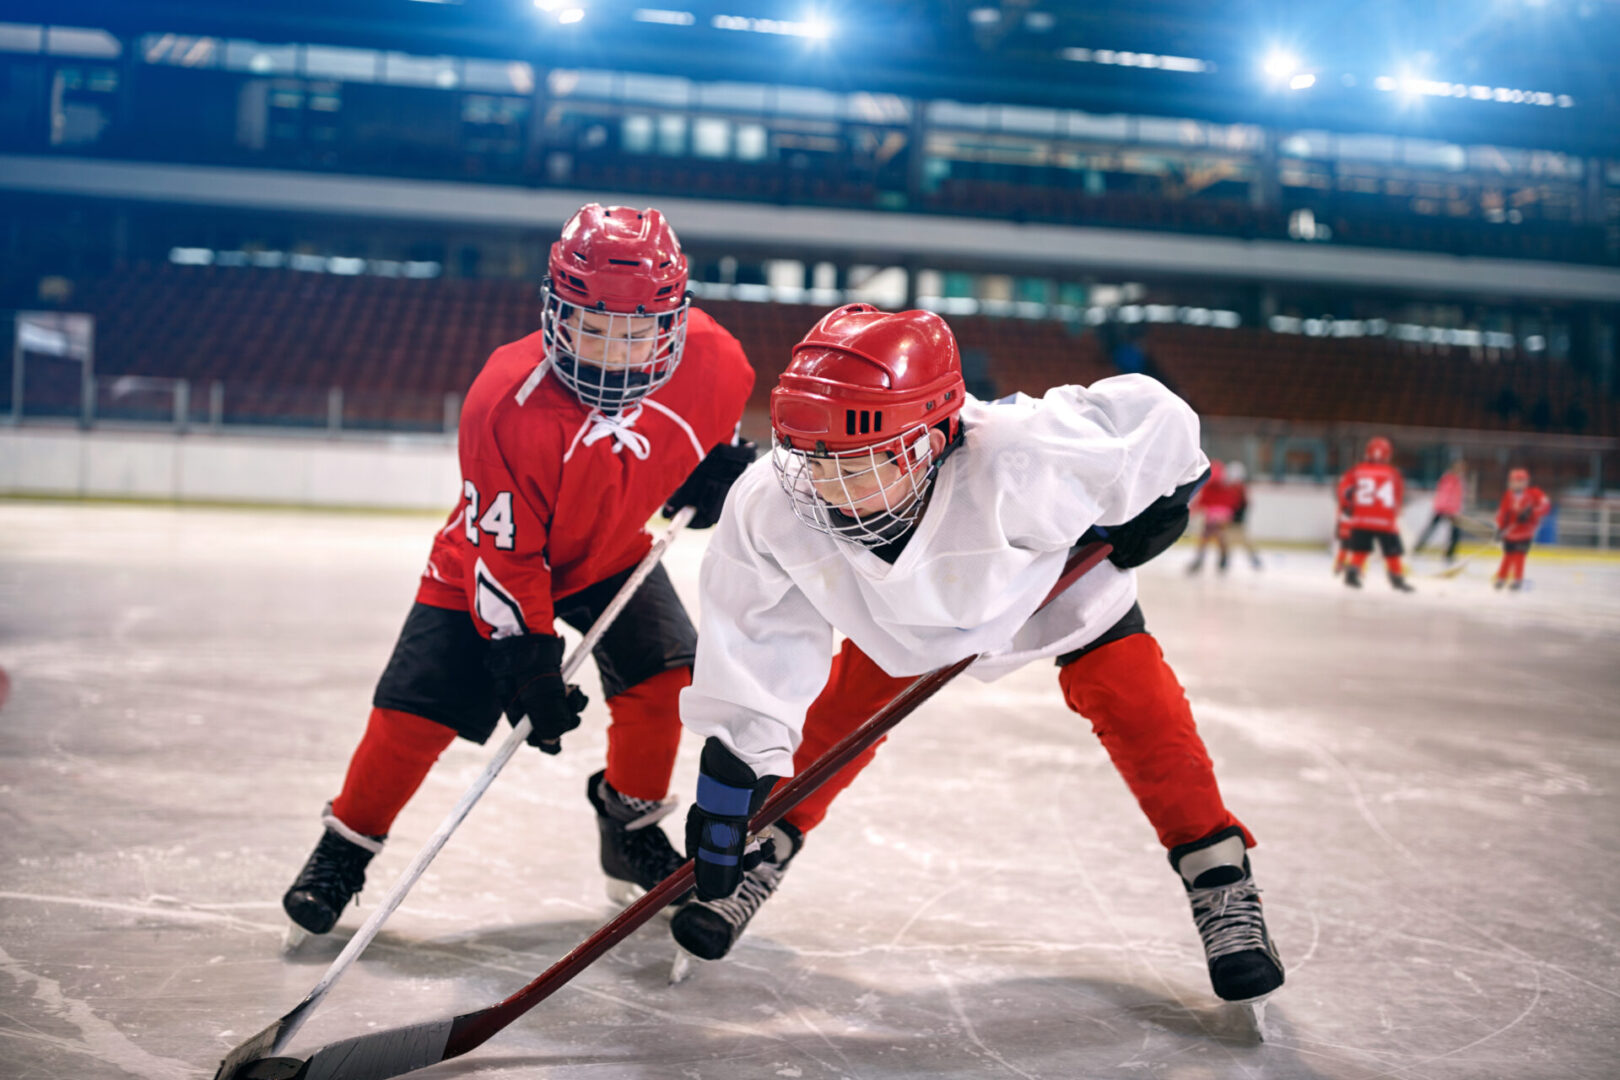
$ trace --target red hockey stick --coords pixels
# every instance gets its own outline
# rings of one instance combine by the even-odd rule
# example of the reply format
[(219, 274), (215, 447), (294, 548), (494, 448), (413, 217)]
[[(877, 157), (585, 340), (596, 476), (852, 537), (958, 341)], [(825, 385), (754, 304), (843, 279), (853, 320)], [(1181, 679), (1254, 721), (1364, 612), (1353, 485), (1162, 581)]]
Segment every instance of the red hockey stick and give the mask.
[[(690, 859), (680, 869), (628, 907), (544, 973), (502, 1002), (467, 1014), (364, 1035), (319, 1047), (307, 1058), (278, 1057), (250, 1060), (227, 1070), (223, 1063), (214, 1080), (385, 1080), (469, 1053), (541, 1002), (693, 886), (694, 872)], [(846, 764), (856, 758), (978, 658), (976, 654), (917, 678), (880, 710), (803, 771), (778, 787), (748, 825), (753, 833), (772, 825)], [(1095, 543), (1075, 550), (1041, 607), (1049, 603), (1112, 552), (1109, 544)]]

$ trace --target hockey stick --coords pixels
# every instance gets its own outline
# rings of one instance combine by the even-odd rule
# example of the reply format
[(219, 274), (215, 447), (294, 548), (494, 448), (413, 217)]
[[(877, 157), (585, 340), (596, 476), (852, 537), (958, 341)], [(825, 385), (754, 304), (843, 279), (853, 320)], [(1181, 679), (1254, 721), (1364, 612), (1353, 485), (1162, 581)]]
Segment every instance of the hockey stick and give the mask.
[[(222, 1065), (214, 1080), (385, 1080), (469, 1053), (558, 990), (589, 965), (652, 918), (658, 911), (694, 885), (693, 863), (688, 859), (682, 867), (623, 911), (533, 981), (503, 1001), (474, 1012), (368, 1034), (322, 1046), (306, 1058), (264, 1058), (255, 1060), (234, 1055)], [(978, 659), (976, 654), (916, 678), (891, 701), (800, 773), (778, 787), (748, 824), (754, 833), (775, 823), (842, 768), (868, 749), (941, 688)], [(1107, 556), (1113, 548), (1094, 542), (1071, 553), (1063, 572), (1040, 606), (1044, 607)]]
[[(243, 1064), (277, 1053), (290, 1039), (382, 927), (508, 761), (525, 742), (533, 727), (528, 717), (517, 723), (504, 743), (397, 880), (391, 890), (347, 944), (309, 994), (290, 1011), (232, 1051), (221, 1064), (215, 1080), (233, 1075)], [(694, 506), (680, 509), (666, 528), (562, 666), (562, 678), (565, 683), (577, 670), (656, 565), (668, 547), (696, 513)]]

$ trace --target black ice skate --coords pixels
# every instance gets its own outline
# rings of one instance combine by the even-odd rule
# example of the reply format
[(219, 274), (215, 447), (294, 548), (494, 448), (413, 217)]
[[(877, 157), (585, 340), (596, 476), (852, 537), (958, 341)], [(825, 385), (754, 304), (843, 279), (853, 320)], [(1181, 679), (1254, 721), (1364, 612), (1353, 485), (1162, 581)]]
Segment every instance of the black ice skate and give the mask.
[(639, 799), (621, 794), (607, 782), (604, 769), (589, 778), (586, 795), (596, 812), (600, 836), (600, 856), (602, 869), (607, 878), (607, 896), (614, 904), (627, 905), (679, 869), (685, 860), (674, 848), (658, 822), (676, 808), (676, 800), (672, 798), (659, 801)]
[(1346, 586), (1358, 589), (1362, 587), (1361, 571), (1353, 565), (1347, 564), (1343, 571), (1344, 582)]
[(1170, 862), (1182, 877), (1207, 957), (1212, 986), (1218, 996), (1226, 1001), (1256, 1003), (1284, 983), (1284, 970), (1277, 951), (1266, 929), (1258, 887), (1254, 884), (1241, 830), (1234, 825), (1202, 840), (1171, 849)]
[(307, 934), (324, 934), (330, 931), (351, 899), (361, 891), (365, 881), (365, 868), (382, 847), (385, 837), (369, 836), (355, 832), (335, 817), (328, 802), (322, 816), (325, 831), (294, 882), (282, 898), (283, 908), (294, 924), (285, 942), (289, 948), (298, 946)]
[[(671, 924), (672, 935), (682, 948), (701, 960), (718, 960), (728, 953), (762, 905), (778, 888), (786, 868), (802, 847), (804, 834), (785, 822), (779, 822), (769, 830), (772, 835), (765, 845), (766, 857), (755, 867), (747, 871), (735, 894), (716, 901), (691, 900), (675, 914)], [(671, 981), (680, 981), (677, 974)]]
[(1398, 591), (1409, 593), (1415, 591), (1414, 587), (1408, 583), (1403, 575), (1390, 574), (1389, 580), (1392, 587)]

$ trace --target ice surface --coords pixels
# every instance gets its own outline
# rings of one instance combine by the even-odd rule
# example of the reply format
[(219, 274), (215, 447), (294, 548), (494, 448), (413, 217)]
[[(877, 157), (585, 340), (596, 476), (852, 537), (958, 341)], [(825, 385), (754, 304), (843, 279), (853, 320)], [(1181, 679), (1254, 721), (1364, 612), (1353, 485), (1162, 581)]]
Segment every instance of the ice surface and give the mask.
[[(1253, 859), (1289, 982), (1271, 1001), (1265, 1045), (1211, 995), (1183, 895), (1149, 829), (1084, 722), (1062, 707), (1052, 667), (1037, 664), (989, 687), (962, 680), (905, 723), (812, 839), (734, 957), (667, 986), (672, 949), (660, 920), (479, 1051), (420, 1076), (685, 1079), (895, 1077), (1601, 1078), (1620, 1070), (1620, 564), (1556, 562), (1531, 552), (1532, 592), (1491, 593), (1485, 558), (1449, 582), (1418, 561), (1415, 597), (1390, 593), (1376, 569), (1359, 595), (1332, 580), (1323, 554), (1276, 553), (1265, 572), (1186, 580), (1179, 550), (1143, 573), (1147, 620), (1187, 685), (1230, 804), (1262, 839)], [(13, 1080), (208, 1077), (222, 1054), (300, 1000), (365, 912), (349, 911), (336, 934), (284, 959), (278, 898), (319, 834), (318, 813), (339, 782), (427, 549), (433, 518), (0, 503), (0, 662), (13, 681), (0, 721), (0, 1074)], [(488, 1005), (526, 982), (608, 917), (584, 781), (602, 762), (604, 714), (592, 674), (590, 716), (557, 758), (522, 752), (291, 1049)], [(399, 822), (362, 902), (378, 898), (492, 751), (457, 743)], [(668, 564), (690, 602), (703, 536), (679, 540)], [(675, 790), (690, 791), (698, 746), (687, 739)]]

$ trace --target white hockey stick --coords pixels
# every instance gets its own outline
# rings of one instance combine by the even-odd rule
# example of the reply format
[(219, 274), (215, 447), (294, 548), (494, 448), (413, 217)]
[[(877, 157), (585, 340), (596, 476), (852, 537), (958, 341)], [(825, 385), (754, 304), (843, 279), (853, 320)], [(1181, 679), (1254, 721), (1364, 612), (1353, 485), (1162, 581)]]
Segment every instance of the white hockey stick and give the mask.
[[(311, 992), (290, 1011), (231, 1053), (226, 1064), (275, 1054), (288, 1042), (349, 966), (369, 944), (509, 760), (524, 743), (533, 726), (526, 716), (513, 730), (490, 761), (392, 887), (390, 891), (346, 945)], [(677, 514), (562, 666), (562, 678), (565, 684), (615, 620), (675, 538), (695, 514), (695, 507), (684, 507)]]

